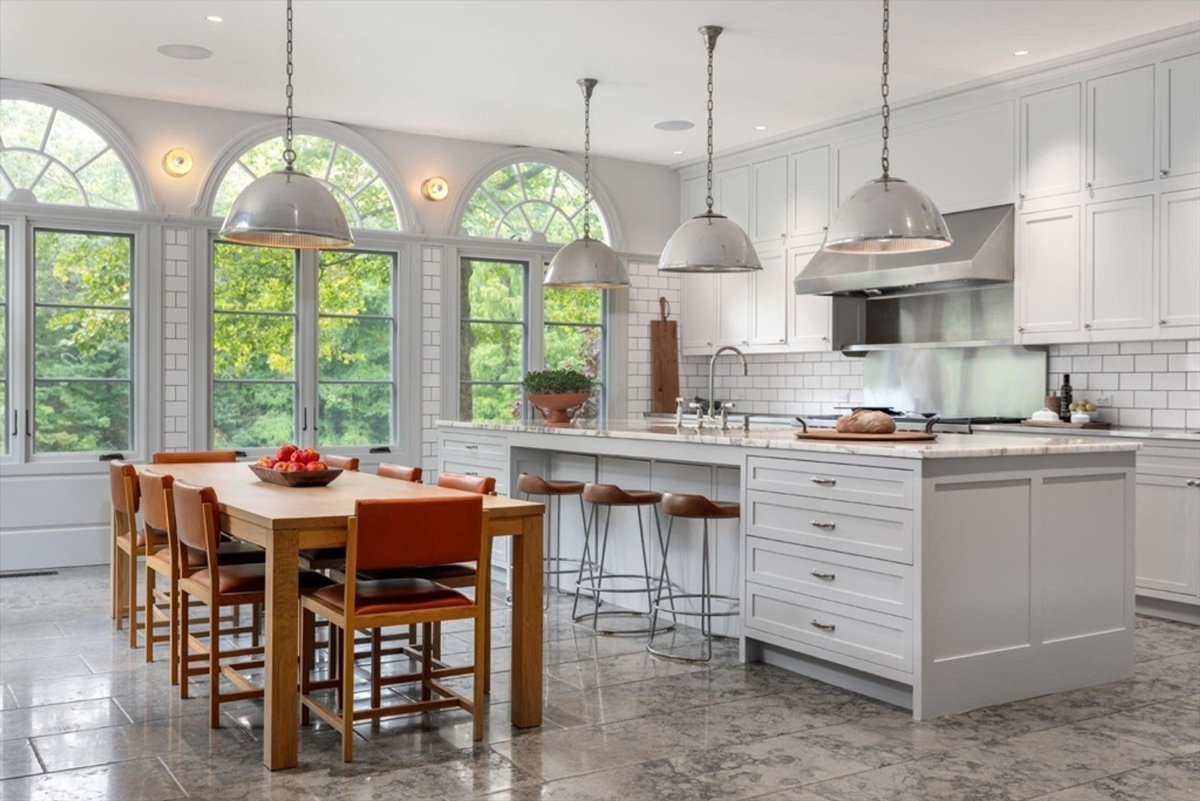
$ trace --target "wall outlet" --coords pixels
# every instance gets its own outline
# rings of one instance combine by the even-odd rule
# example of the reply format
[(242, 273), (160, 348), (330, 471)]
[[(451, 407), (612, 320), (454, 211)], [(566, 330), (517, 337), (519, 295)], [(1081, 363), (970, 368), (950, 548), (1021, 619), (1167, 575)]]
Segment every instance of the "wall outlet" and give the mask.
[(850, 397), (850, 391), (839, 391), (835, 393), (835, 402), (842, 403), (849, 403)]
[(1112, 405), (1112, 398), (1111, 394), (1098, 394), (1095, 399), (1094, 402), (1097, 407), (1108, 407)]

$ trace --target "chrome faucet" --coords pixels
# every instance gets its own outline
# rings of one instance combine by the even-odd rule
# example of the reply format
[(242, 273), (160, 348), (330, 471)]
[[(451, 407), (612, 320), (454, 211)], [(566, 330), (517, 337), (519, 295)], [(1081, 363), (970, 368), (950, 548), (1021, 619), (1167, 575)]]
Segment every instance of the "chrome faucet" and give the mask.
[(710, 419), (716, 419), (717, 415), (715, 409), (715, 391), (714, 387), (715, 383), (714, 373), (716, 360), (723, 353), (728, 351), (736, 354), (741, 361), (743, 369), (743, 376), (748, 375), (748, 368), (745, 356), (739, 349), (733, 346), (725, 346), (718, 349), (712, 356), (710, 360), (709, 371), (708, 396), (709, 403), (708, 408), (708, 415)]

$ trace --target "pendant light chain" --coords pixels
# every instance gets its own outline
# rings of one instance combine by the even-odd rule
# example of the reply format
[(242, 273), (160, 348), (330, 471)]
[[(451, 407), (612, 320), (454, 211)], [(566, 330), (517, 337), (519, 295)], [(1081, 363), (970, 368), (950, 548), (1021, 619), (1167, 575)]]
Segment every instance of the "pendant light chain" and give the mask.
[(889, 57), (890, 53), (889, 38), (889, 0), (883, 0), (882, 76), (881, 85), (882, 107), (882, 145), (881, 162), (883, 178), (887, 179), (889, 175), (889, 152), (888, 141), (890, 132), (889, 127), (890, 116), (889, 93)]
[(583, 238), (586, 240), (590, 238), (590, 204), (591, 200), (590, 193), (590, 111), (591, 87), (584, 85), (585, 105), (585, 120), (584, 131), (585, 135), (584, 156), (584, 201)]
[(291, 170), (296, 159), (296, 154), (293, 148), (293, 15), (292, 0), (287, 0), (286, 25), (286, 73), (287, 77), (286, 92), (287, 101), (286, 106), (286, 120), (285, 149), (283, 153), (286, 169)]
[(708, 95), (707, 106), (707, 186), (706, 206), (708, 214), (712, 213), (714, 203), (713, 190), (713, 113), (714, 106), (713, 99), (713, 55), (715, 47), (715, 35), (710, 41), (707, 48), (708, 53), (707, 70), (707, 91)]

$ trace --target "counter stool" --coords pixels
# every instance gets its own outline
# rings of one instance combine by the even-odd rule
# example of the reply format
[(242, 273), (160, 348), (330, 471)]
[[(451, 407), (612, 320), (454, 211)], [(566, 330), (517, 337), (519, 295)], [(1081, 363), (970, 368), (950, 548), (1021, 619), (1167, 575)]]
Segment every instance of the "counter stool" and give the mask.
[[(578, 589), (572, 609), (573, 619), (578, 622), (590, 616), (594, 631), (608, 635), (632, 636), (653, 633), (652, 627), (629, 630), (600, 629), (599, 616), (646, 617), (649, 613), (620, 608), (600, 609), (602, 592), (621, 593), (645, 593), (649, 610), (653, 610), (656, 590), (661, 593), (663, 582), (671, 582), (665, 561), (659, 579), (653, 576), (650, 569), (645, 526), (642, 520), (642, 510), (647, 507), (656, 524), (660, 555), (666, 556), (660, 521), (656, 511), (662, 497), (661, 493), (647, 490), (625, 490), (610, 484), (589, 483), (584, 486), (582, 498), (592, 505), (591, 531), (596, 532), (599, 557), (585, 577), (586, 562), (590, 562), (588, 549), (585, 549), (577, 578)], [(605, 573), (605, 566), (613, 507), (633, 507), (637, 516), (644, 574)], [(594, 604), (592, 612), (578, 613), (579, 596), (585, 592), (591, 594)], [(602, 506), (607, 510), (602, 538), (598, 533), (599, 510)], [(634, 587), (620, 587), (608, 586), (617, 581), (639, 582), (644, 586)], [(661, 631), (674, 628), (673, 623)]]
[[(551, 576), (555, 576), (554, 587), (562, 592), (561, 583), (557, 577), (564, 574), (576, 574), (580, 571), (575, 568), (563, 568), (564, 563), (575, 564), (582, 568), (586, 563), (594, 570), (594, 565), (588, 559), (589, 527), (583, 497), (585, 482), (545, 479), (539, 476), (522, 473), (518, 478), (517, 489), (528, 500), (533, 496), (545, 497), (545, 530), (544, 583), (545, 591), (544, 610), (549, 608)], [(578, 496), (584, 533), (583, 553), (579, 559), (561, 556), (561, 506), (564, 496)], [(553, 522), (551, 527), (551, 512), (553, 507)], [(511, 595), (505, 600), (511, 605)]]
[[(647, 644), (647, 651), (662, 658), (688, 662), (709, 662), (712, 658), (712, 640), (720, 637), (712, 633), (712, 618), (737, 616), (740, 601), (737, 597), (713, 593), (710, 572), (710, 532), (716, 529), (718, 521), (740, 518), (740, 504), (732, 502), (713, 501), (701, 495), (666, 493), (661, 500), (663, 512), (670, 517), (664, 550), (663, 573), (658, 583), (660, 593), (651, 608), (650, 638)], [(701, 589), (699, 593), (674, 592), (666, 582), (666, 555), (670, 548), (673, 526), (676, 518), (703, 520)], [(660, 612), (670, 613), (676, 620), (678, 615), (699, 617), (704, 640), (699, 657), (689, 657), (654, 648), (655, 625)], [(677, 608), (677, 601), (699, 599), (699, 612)], [(729, 610), (713, 612), (712, 606), (713, 600), (729, 604)]]

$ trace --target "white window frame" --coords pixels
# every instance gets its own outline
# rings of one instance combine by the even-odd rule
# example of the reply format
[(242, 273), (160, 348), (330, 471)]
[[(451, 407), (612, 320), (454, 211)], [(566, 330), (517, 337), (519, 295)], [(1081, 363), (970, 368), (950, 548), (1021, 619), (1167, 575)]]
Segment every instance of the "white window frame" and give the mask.
[[(522, 317), (519, 325), (523, 328), (521, 378), (530, 370), (529, 365), (535, 363), (532, 353), (536, 347), (540, 351), (542, 336), (534, 334), (532, 318), (535, 312), (541, 326), (541, 304), (532, 302), (535, 296), (540, 300), (540, 291), (534, 290), (531, 282), (535, 264), (541, 266), (540, 256), (514, 253), (506, 256), (493, 254), (481, 255), (474, 250), (460, 253), (455, 260), (456, 280), (455, 285), (456, 289), (451, 296), (453, 309), (452, 317), (455, 322), (455, 341), (456, 365), (461, 369), (461, 325), (463, 321), (459, 288), (461, 288), (462, 262), (466, 260), (500, 262), (525, 265), (522, 299)], [(489, 385), (507, 385), (508, 382), (463, 382), (460, 369), (456, 369), (454, 382), (448, 385), (454, 403), (455, 413), (453, 419), (460, 419), (459, 392), (462, 384), (467, 383)], [(522, 392), (519, 397), (521, 401), (521, 420), (527, 419), (529, 414), (528, 404)], [(507, 321), (495, 321), (499, 324), (517, 324)], [(443, 316), (447, 312), (444, 293)]]

